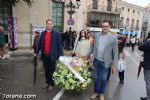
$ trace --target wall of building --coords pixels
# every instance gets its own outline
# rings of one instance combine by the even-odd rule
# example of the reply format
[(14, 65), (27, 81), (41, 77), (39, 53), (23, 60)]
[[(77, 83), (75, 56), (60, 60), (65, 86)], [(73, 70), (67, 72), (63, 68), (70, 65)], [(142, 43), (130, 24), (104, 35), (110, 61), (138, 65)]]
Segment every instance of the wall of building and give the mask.
[[(14, 6), (13, 9), (13, 17), (17, 17), (18, 21), (18, 46), (21, 47), (30, 47), (32, 40), (31, 42), (30, 28), (30, 24), (32, 24), (32, 26), (41, 27), (45, 27), (45, 22), (48, 18), (52, 19), (52, 1), (50, 0), (36, 0), (31, 7), (27, 7), (29, 6), (25, 3), (23, 2), (18, 3), (15, 8)], [(72, 30), (81, 31), (79, 30), (85, 29), (86, 25), (85, 26), (86, 16), (86, 2), (85, 0), (81, 0), (81, 5), (78, 10), (77, 8), (75, 11), (77, 12), (72, 16), (75, 22), (75, 25), (72, 26)], [(64, 25), (63, 32), (65, 32), (70, 27), (67, 23), (67, 22), (69, 18), (69, 14), (67, 13), (67, 9), (65, 6), (64, 10)], [(74, 4), (76, 4), (76, 0), (72, 0)], [(69, 0), (65, 2), (65, 5), (69, 2)], [(35, 35), (32, 35), (32, 39), (33, 37)]]
[[(16, 5), (16, 7), (13, 7), (13, 16), (18, 18), (18, 43), (19, 47), (30, 47), (32, 42), (31, 39), (32, 36), (32, 39), (34, 35), (30, 35), (30, 24), (32, 24), (32, 26), (45, 27), (45, 22), (48, 18), (52, 19), (52, 1), (50, 0), (36, 0), (32, 6), (33, 7), (28, 7), (27, 3), (21, 2)], [(143, 8), (139, 6), (134, 5), (124, 2), (118, 3), (118, 0), (116, 1), (113, 0), (112, 3), (112, 9), (114, 9), (115, 10), (117, 6), (126, 8), (124, 10), (126, 11), (122, 12), (120, 17), (124, 17), (125, 18), (123, 19), (130, 18), (130, 23), (128, 24), (131, 24), (131, 20), (133, 19), (137, 20), (139, 20), (139, 28), (141, 25), (142, 21), (141, 21), (143, 14), (142, 12)], [(72, 30), (74, 30), (79, 31), (83, 29), (86, 30), (87, 26), (87, 18), (88, 6), (93, 4), (93, 0), (79, 0), (81, 1), (81, 5), (78, 10), (77, 8), (75, 11), (77, 12), (71, 17), (74, 19), (75, 23), (76, 24), (72, 26)], [(63, 32), (65, 32), (71, 26), (68, 26), (67, 22), (69, 18), (69, 14), (67, 13), (67, 9), (68, 8), (64, 7), (64, 15)], [(98, 5), (104, 5), (106, 8), (107, 4), (107, 0), (99, 0)], [(131, 12), (134, 8), (136, 13), (137, 14), (128, 13), (126, 9), (127, 9), (130, 8)], [(69, 0), (66, 0), (65, 5), (70, 2), (69, 1)], [(74, 4), (76, 4), (76, 0), (72, 0)], [(140, 12), (138, 15), (137, 12), (140, 11)], [(138, 32), (140, 33), (141, 28)], [(125, 20), (123, 22), (125, 25)], [(97, 6), (100, 7), (102, 6)], [(136, 26), (136, 23), (135, 24)]]
[(144, 12), (142, 26), (142, 33), (141, 37), (143, 38), (148, 36), (148, 34), (150, 31), (150, 3), (144, 8)]
[(51, 18), (50, 14), (51, 10), (51, 6), (49, 2), (51, 1), (48, 0), (36, 0), (30, 8), (26, 3), (22, 2), (18, 3), (14, 8), (13, 6), (13, 17), (17, 17), (18, 23), (18, 46), (21, 47), (30, 47), (32, 46), (31, 43), (32, 42), (31, 37), (32, 35), (32, 40), (34, 35), (35, 34), (30, 35), (30, 23), (33, 26), (40, 26), (44, 27), (45, 25), (45, 23), (46, 19)]
[[(143, 12), (144, 8), (140, 6), (135, 5), (122, 1), (121, 1), (118, 3), (119, 7), (120, 9), (121, 7), (121, 11), (120, 20), (123, 16), (123, 20), (122, 24), (123, 22), (123, 27), (122, 27), (125, 31), (125, 28), (131, 30), (131, 29), (135, 31), (136, 32), (138, 32), (137, 37), (140, 38), (141, 32), (142, 22)], [(138, 28), (140, 29), (136, 29), (137, 21), (138, 19), (139, 21), (139, 23)], [(129, 19), (129, 24), (127, 25), (126, 21), (128, 17)], [(134, 24), (132, 28), (132, 25), (132, 19), (134, 19)], [(134, 9), (134, 14), (133, 12)], [(129, 8), (129, 12), (128, 10)]]
[[(114, 29), (118, 30), (120, 19), (120, 10), (118, 8), (118, 0), (113, 0), (108, 2), (108, 0), (87, 0), (88, 10), (87, 20), (89, 21), (87, 21), (88, 25), (88, 29), (93, 29), (100, 28), (103, 21), (103, 20), (107, 20), (110, 21), (111, 25), (112, 25), (112, 29)], [(99, 6), (97, 7), (94, 6)], [(116, 34), (116, 31), (115, 32)]]

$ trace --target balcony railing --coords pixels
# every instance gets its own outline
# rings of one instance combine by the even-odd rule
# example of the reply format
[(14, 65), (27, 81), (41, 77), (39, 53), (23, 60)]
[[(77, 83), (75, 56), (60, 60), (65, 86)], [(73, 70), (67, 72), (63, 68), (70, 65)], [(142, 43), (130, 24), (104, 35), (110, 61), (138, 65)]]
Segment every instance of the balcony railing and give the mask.
[(97, 9), (94, 9), (93, 5), (89, 5), (87, 10), (89, 11), (93, 11), (102, 12), (109, 13), (120, 14), (121, 13), (121, 9), (120, 8), (112, 7), (111, 9), (107, 9), (107, 6), (102, 5), (98, 5)]

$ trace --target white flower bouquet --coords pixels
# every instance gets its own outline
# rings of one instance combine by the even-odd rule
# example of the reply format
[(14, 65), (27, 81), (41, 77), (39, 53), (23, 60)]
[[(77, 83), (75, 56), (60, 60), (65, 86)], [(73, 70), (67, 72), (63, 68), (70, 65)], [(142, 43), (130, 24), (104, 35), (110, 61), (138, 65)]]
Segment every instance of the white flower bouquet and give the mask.
[(56, 86), (57, 84), (57, 86), (65, 88), (67, 90), (76, 90), (78, 91), (86, 89), (88, 84), (91, 82), (91, 74), (88, 70), (87, 65), (87, 61), (81, 58), (77, 57), (70, 57), (64, 56), (59, 58), (59, 62), (57, 64), (57, 69), (54, 73), (53, 75), (53, 79), (55, 83)]

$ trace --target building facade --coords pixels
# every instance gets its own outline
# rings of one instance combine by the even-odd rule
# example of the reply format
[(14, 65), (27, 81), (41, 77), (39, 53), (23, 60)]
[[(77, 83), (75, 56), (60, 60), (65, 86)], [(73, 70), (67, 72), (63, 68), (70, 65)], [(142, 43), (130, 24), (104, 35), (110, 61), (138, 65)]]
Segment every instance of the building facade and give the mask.
[(150, 3), (144, 8), (144, 12), (142, 26), (142, 33), (141, 31), (142, 35), (141, 33), (141, 38), (146, 38), (148, 34), (150, 31)]
[[(30, 8), (25, 2), (19, 2), (15, 7), (9, 6), (11, 7), (6, 7), (0, 8), (0, 21), (1, 21), (3, 25), (7, 26), (7, 20), (8, 16), (17, 18), (17, 26), (18, 30), (17, 35), (18, 43), (18, 47), (32, 47), (33, 39), (34, 34), (33, 33), (34, 29), (44, 30), (45, 28), (45, 21), (48, 19), (52, 19), (54, 22), (54, 29), (61, 32), (64, 32), (69, 29), (78, 31), (82, 30), (97, 31), (101, 31), (101, 23), (104, 21), (102, 20), (106, 20), (110, 21), (111, 27), (111, 31), (115, 33), (119, 32), (119, 28), (120, 29), (120, 33), (125, 34), (132, 35), (132, 34), (140, 36), (141, 30), (142, 21), (141, 21), (143, 14), (143, 7), (138, 6), (128, 3), (124, 1), (116, 0), (71, 0), (76, 7), (75, 6), (76, 10), (73, 7), (74, 13), (71, 17), (73, 20), (73, 25), (68, 25), (68, 21), (70, 20), (70, 16), (67, 12), (71, 9), (66, 7), (70, 2), (70, 0), (36, 0), (32, 5)], [(4, 0), (0, 0), (0, 5), (4, 4), (8, 4), (1, 1), (6, 1)], [(80, 1), (80, 5), (78, 7), (76, 1)], [(5, 32), (7, 36), (7, 27), (5, 28), (6, 32)], [(5, 12), (3, 11), (6, 10)]]
[[(45, 21), (48, 19), (52, 19), (54, 22), (54, 29), (60, 32), (64, 32), (71, 27), (71, 31), (72, 30), (80, 31), (81, 29), (85, 29), (85, 25), (84, 21), (85, 16), (84, 12), (86, 8), (85, 5), (85, 0), (80, 0), (80, 5), (83, 5), (78, 8), (72, 9), (76, 12), (72, 15), (72, 19), (74, 20), (74, 25), (68, 25), (68, 21), (70, 18), (69, 14), (67, 13), (70, 8), (67, 8), (66, 5), (69, 4), (70, 0), (36, 0), (32, 5), (30, 8), (26, 3), (22, 2), (21, 2), (16, 5), (16, 7), (13, 7), (13, 17), (16, 17), (18, 20), (18, 46), (21, 47), (31, 47), (32, 45), (32, 40), (34, 35), (32, 34), (33, 32), (33, 28), (39, 28), (44, 29), (45, 27)], [(77, 4), (76, 0), (72, 0), (73, 4), (76, 5), (78, 5)]]
[(119, 8), (121, 8), (120, 23), (120, 32), (121, 34), (125, 34), (130, 37), (131, 36), (137, 36), (137, 38), (140, 38), (141, 32), (142, 22), (143, 12), (144, 8), (140, 6), (135, 5), (130, 3), (128, 3), (124, 1), (120, 1), (119, 4), (118, 2)]
[(115, 30), (117, 30), (113, 32), (118, 32), (120, 21), (120, 12), (121, 14), (119, 7), (118, 9), (118, 4), (119, 0), (87, 0), (87, 26), (89, 29), (92, 28), (96, 30), (96, 28), (100, 28), (98, 29), (101, 30), (101, 25), (104, 20), (108, 20), (110, 22), (111, 28), (111, 29)]

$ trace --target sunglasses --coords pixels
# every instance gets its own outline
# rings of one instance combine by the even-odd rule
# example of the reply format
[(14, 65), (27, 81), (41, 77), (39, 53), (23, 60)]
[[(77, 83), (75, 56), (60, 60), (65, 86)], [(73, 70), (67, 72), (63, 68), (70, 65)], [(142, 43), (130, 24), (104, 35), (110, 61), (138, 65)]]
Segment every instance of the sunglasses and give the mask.
[(104, 27), (110, 27), (108, 26), (101, 26)]

